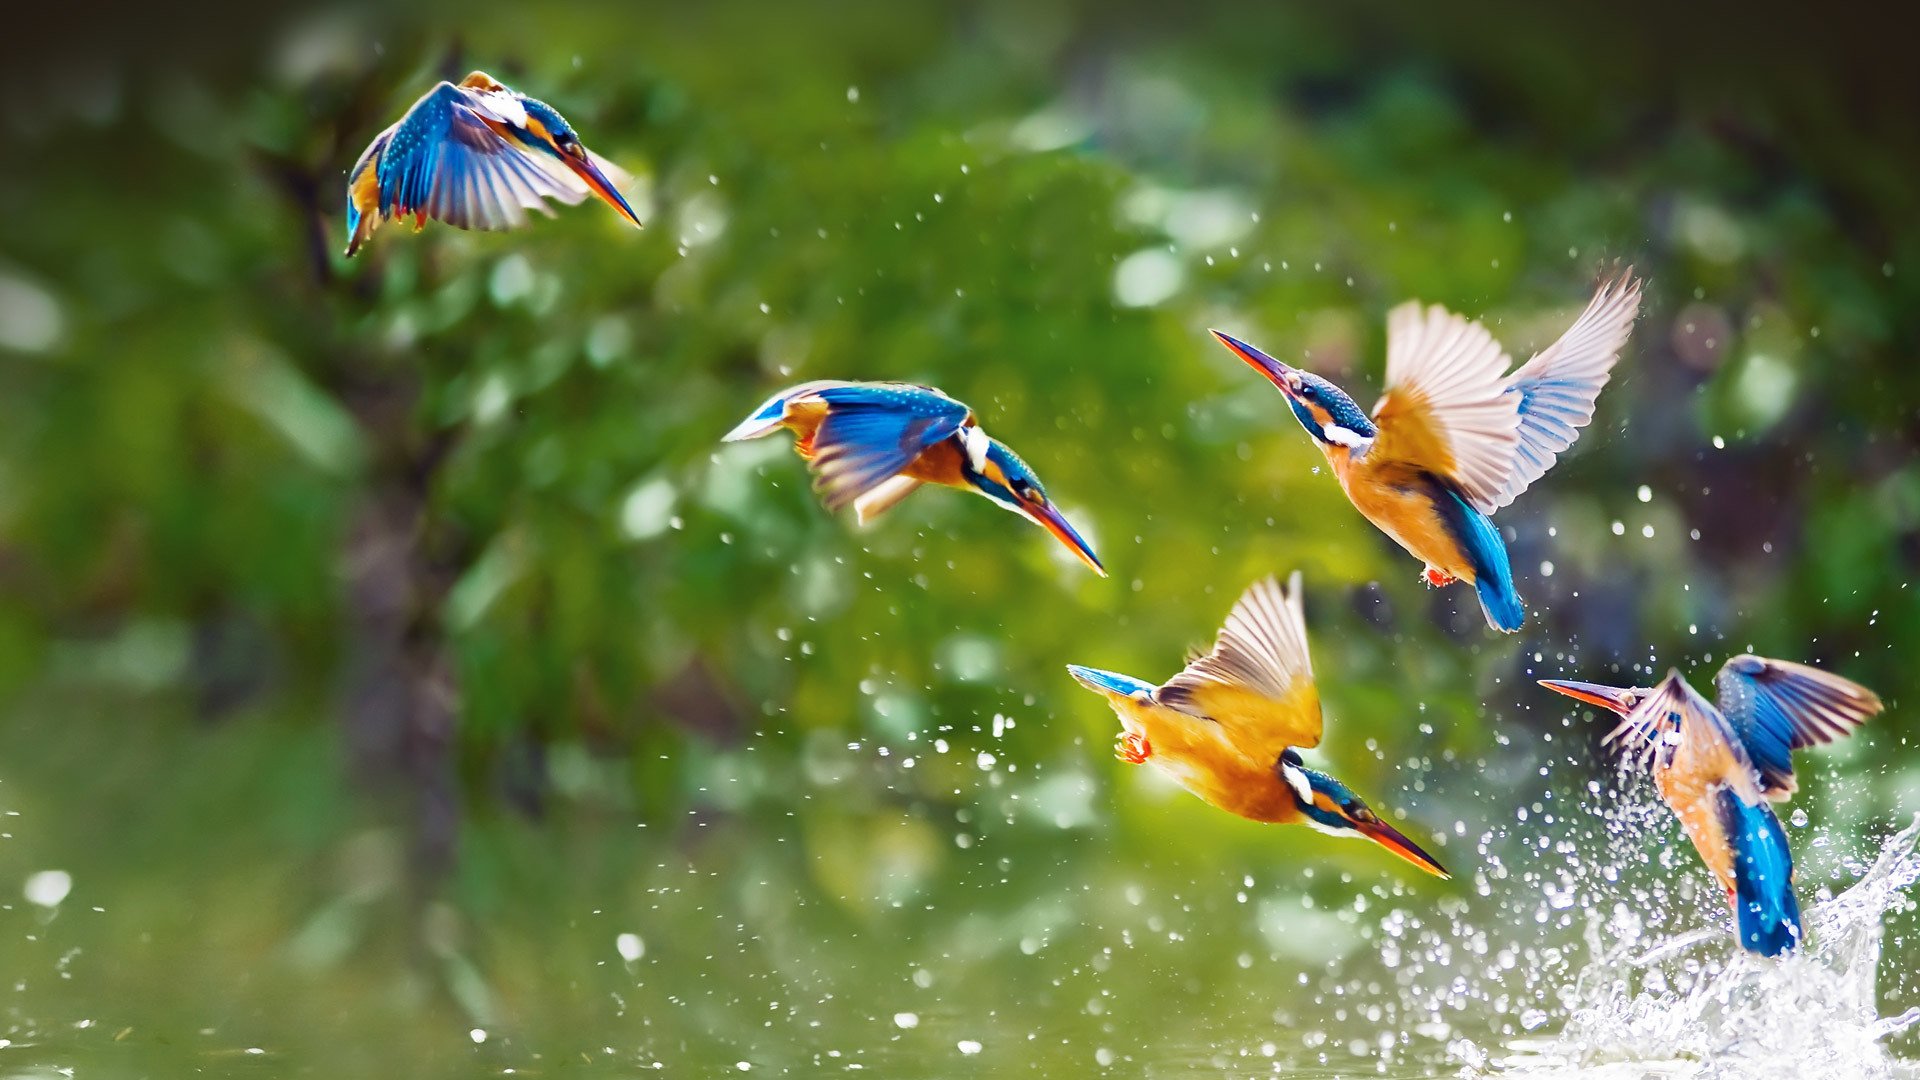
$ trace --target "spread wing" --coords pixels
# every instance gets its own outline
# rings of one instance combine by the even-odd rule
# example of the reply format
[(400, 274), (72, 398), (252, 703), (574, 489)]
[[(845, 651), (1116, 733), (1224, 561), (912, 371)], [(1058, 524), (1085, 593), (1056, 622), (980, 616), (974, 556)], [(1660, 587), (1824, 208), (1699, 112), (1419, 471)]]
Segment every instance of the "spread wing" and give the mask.
[(1870, 690), (1844, 678), (1804, 665), (1745, 654), (1730, 659), (1715, 677), (1719, 706), (1756, 766), (1768, 797), (1778, 799), (1791, 795), (1797, 786), (1792, 772), (1791, 751), (1840, 739), (1883, 709), (1881, 699)]
[(1212, 650), (1194, 660), (1155, 693), (1156, 700), (1170, 708), (1218, 722), (1231, 742), (1254, 759), (1275, 762), (1288, 747), (1312, 748), (1321, 741), (1322, 715), (1307, 645), (1299, 572), (1294, 572), (1285, 591), (1271, 575), (1251, 586), (1231, 610)]
[(1641, 287), (1629, 270), (1602, 285), (1579, 318), (1558, 340), (1528, 361), (1507, 382), (1505, 394), (1516, 399), (1519, 422), (1513, 465), (1505, 483), (1494, 495), (1488, 511), (1507, 505), (1554, 464), (1556, 457), (1578, 439), (1579, 431), (1591, 421), (1598, 393), (1606, 383), (1631, 330), (1641, 298)]
[(1452, 481), (1482, 513), (1491, 513), (1508, 481), (1520, 435), (1519, 397), (1508, 394), (1504, 377), (1510, 359), (1484, 327), (1440, 307), (1408, 302), (1389, 313), (1386, 388), (1372, 415), (1380, 433), (1367, 454), (1371, 460), (1401, 462)]
[[(510, 94), (466, 89), (443, 82), (423, 96), (393, 129), (379, 158), (378, 173), (381, 214), (395, 218), (418, 213), (464, 229), (501, 230), (523, 225), (529, 210), (551, 215), (546, 199), (577, 205), (589, 195), (588, 187), (568, 170), (502, 134), (519, 107)], [(524, 109), (517, 113), (524, 124)]]
[(1644, 769), (1674, 765), (1684, 749), (1686, 768), (1702, 771), (1703, 779), (1735, 786), (1749, 802), (1759, 802), (1760, 792), (1753, 764), (1728, 720), (1674, 670), (1655, 690), (1604, 737), (1603, 743), (1620, 744), (1624, 756)]
[(812, 465), (815, 472), (815, 485), (829, 509), (837, 511), (875, 490), (932, 446), (955, 435), (972, 419), (968, 407), (931, 388), (892, 384), (855, 384), (823, 388), (816, 395), (828, 405), (826, 414), (814, 436)]

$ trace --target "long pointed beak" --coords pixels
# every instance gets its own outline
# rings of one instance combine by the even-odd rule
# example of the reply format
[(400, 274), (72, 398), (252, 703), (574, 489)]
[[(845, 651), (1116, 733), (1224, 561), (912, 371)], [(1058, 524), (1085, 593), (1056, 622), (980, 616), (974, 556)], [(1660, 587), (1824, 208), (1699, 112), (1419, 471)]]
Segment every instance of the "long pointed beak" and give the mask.
[(1291, 398), (1292, 394), (1285, 377), (1295, 369), (1277, 360), (1255, 347), (1217, 329), (1211, 329), (1210, 333), (1222, 344), (1253, 368), (1261, 373), (1279, 389)]
[(1556, 692), (1583, 702), (1604, 708), (1621, 715), (1625, 715), (1632, 710), (1627, 703), (1627, 690), (1585, 682), (1558, 680), (1539, 680), (1539, 684)]
[(1425, 871), (1443, 879), (1450, 879), (1451, 875), (1437, 860), (1393, 827), (1376, 818), (1370, 822), (1352, 821), (1351, 825), (1355, 831)]
[(609, 204), (624, 218), (637, 228), (643, 227), (627, 200), (589, 153), (583, 153), (577, 157), (562, 152), (561, 160), (579, 176), (594, 194)]
[(1108, 574), (1093, 550), (1061, 513), (1050, 504), (1021, 502), (1019, 506), (1021, 513), (1044, 528), (1103, 578)]

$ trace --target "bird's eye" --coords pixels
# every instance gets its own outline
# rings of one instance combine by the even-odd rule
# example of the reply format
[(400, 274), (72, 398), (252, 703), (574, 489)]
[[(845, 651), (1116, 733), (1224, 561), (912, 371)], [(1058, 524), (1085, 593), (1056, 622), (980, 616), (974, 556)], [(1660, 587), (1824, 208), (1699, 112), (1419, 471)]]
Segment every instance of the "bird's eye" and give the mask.
[(1030, 501), (1035, 497), (1036, 490), (1032, 484), (1022, 479), (1014, 479), (1010, 486), (1013, 493), (1020, 499)]

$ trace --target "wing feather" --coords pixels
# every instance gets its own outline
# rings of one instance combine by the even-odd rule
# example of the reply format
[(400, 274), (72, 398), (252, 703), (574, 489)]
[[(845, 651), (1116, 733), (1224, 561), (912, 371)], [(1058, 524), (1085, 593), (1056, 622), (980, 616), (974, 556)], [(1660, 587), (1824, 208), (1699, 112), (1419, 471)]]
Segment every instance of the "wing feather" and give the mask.
[(1510, 503), (1553, 465), (1558, 455), (1568, 449), (1592, 418), (1597, 396), (1606, 383), (1631, 330), (1641, 300), (1641, 284), (1629, 270), (1601, 285), (1580, 317), (1561, 337), (1522, 366), (1507, 382), (1505, 394), (1516, 399), (1519, 422), (1512, 468), (1502, 487), (1494, 494), (1489, 512)]
[(1389, 312), (1386, 388), (1372, 415), (1380, 433), (1368, 457), (1403, 462), (1452, 481), (1482, 513), (1491, 513), (1509, 477), (1519, 437), (1518, 399), (1506, 393), (1505, 373), (1510, 364), (1507, 354), (1483, 326), (1440, 307), (1408, 302)]
[(1195, 659), (1156, 692), (1156, 700), (1170, 708), (1219, 722), (1231, 741), (1258, 760), (1276, 760), (1287, 747), (1312, 748), (1321, 741), (1322, 717), (1307, 644), (1300, 575), (1294, 572), (1285, 591), (1271, 575), (1251, 585), (1230, 612), (1211, 651)]
[(930, 388), (888, 384), (857, 384), (826, 387), (816, 392), (828, 408), (813, 439), (815, 486), (830, 510), (838, 511), (893, 478), (930, 447), (957, 434), (972, 416), (968, 407)]
[(459, 228), (483, 230), (511, 229), (525, 222), (527, 210), (552, 215), (548, 199), (575, 205), (591, 194), (584, 182), (556, 162), (543, 161), (541, 154), (503, 135), (497, 125), (511, 121), (518, 101), (498, 92), (478, 91), (441, 83), (418, 101), (392, 130), (378, 164), (381, 212), (392, 216), (416, 212)]
[(1827, 743), (1847, 735), (1884, 708), (1880, 698), (1869, 689), (1842, 677), (1801, 664), (1744, 654), (1728, 660), (1716, 677), (1717, 696), (1722, 710), (1758, 768), (1769, 798), (1784, 798), (1797, 790), (1791, 763), (1791, 751)]
[(1620, 744), (1627, 759), (1638, 767), (1654, 772), (1674, 765), (1684, 752), (1686, 768), (1705, 770), (1713, 781), (1737, 786), (1753, 803), (1759, 800), (1758, 774), (1740, 739), (1721, 712), (1697, 692), (1676, 670), (1603, 738), (1603, 744)]

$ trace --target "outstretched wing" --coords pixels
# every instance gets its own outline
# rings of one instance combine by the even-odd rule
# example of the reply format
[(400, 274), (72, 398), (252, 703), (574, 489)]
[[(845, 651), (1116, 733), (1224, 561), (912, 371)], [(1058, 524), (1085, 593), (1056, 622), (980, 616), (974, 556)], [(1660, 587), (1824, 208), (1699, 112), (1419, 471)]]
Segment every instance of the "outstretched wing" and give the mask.
[(839, 511), (897, 475), (926, 450), (961, 431), (972, 417), (968, 407), (931, 388), (894, 384), (853, 384), (823, 388), (816, 395), (827, 404), (826, 414), (814, 436), (812, 464), (816, 475), (815, 485), (829, 509)]
[(1371, 460), (1401, 462), (1452, 481), (1482, 513), (1492, 513), (1509, 477), (1519, 438), (1519, 398), (1508, 394), (1504, 377), (1510, 359), (1484, 327), (1440, 307), (1408, 302), (1389, 312), (1386, 388), (1372, 415), (1380, 433), (1367, 455)]
[(1738, 736), (1720, 712), (1699, 693), (1675, 670), (1604, 738), (1602, 742), (1621, 745), (1623, 755), (1641, 768), (1666, 767), (1699, 770), (1704, 779), (1733, 786), (1750, 802), (1757, 802), (1760, 796), (1755, 770)]
[(1276, 761), (1287, 747), (1312, 748), (1320, 742), (1323, 718), (1307, 647), (1299, 572), (1294, 572), (1285, 591), (1271, 575), (1252, 585), (1231, 610), (1212, 650), (1194, 661), (1155, 692), (1157, 702), (1193, 716), (1215, 720), (1238, 749), (1259, 761)]
[(1797, 786), (1792, 772), (1791, 751), (1843, 737), (1883, 709), (1881, 699), (1870, 690), (1844, 678), (1804, 665), (1745, 654), (1730, 659), (1715, 677), (1719, 706), (1759, 771), (1768, 798), (1782, 799), (1793, 793)]
[(1516, 399), (1519, 421), (1513, 466), (1503, 486), (1494, 494), (1489, 512), (1510, 503), (1553, 465), (1558, 454), (1568, 449), (1592, 418), (1597, 395), (1608, 380), (1637, 315), (1642, 290), (1630, 269), (1601, 286), (1579, 318), (1560, 338), (1521, 367), (1507, 382), (1505, 394)]
[(590, 194), (586, 185), (556, 161), (550, 162), (503, 134), (513, 120), (517, 102), (510, 94), (465, 89), (443, 82), (423, 96), (393, 129), (379, 158), (378, 173), (381, 213), (392, 218), (418, 213), (464, 229), (498, 230), (521, 226), (529, 210), (551, 215), (546, 199), (577, 205)]

